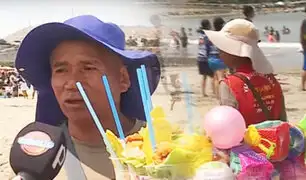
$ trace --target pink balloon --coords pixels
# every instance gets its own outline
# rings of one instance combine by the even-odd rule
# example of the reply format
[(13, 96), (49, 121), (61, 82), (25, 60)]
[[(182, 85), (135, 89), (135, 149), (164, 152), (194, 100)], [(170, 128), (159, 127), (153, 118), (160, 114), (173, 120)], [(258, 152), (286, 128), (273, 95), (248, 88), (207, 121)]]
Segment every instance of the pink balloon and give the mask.
[(234, 108), (229, 106), (219, 106), (210, 110), (206, 115), (204, 120), (203, 127), (207, 134), (211, 139), (214, 146), (221, 149), (229, 149), (240, 144), (240, 143), (243, 139), (246, 128), (245, 120), (244, 119), (240, 112)]

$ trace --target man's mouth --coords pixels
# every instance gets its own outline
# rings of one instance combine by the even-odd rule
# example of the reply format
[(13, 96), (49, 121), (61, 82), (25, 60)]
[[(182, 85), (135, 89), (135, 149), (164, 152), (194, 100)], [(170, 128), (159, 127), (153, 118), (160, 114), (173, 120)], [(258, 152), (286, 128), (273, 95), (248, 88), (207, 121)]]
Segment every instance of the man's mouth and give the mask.
[(83, 104), (84, 103), (83, 99), (68, 99), (64, 101), (66, 105), (67, 104), (71, 105), (78, 104)]

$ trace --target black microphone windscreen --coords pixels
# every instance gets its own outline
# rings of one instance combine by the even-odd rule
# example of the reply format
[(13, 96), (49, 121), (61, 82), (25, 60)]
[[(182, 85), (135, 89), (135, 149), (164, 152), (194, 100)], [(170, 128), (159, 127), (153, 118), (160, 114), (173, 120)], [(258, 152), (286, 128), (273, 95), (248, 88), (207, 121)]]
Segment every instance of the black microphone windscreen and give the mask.
[(63, 130), (62, 128), (49, 125), (37, 122), (33, 122), (28, 125), (19, 132), (14, 141), (11, 149), (10, 156), (10, 163), (13, 170), (16, 174), (23, 172), (27, 173), (32, 176), (39, 180), (52, 180), (59, 172), (61, 168), (64, 163), (66, 155), (66, 142)]

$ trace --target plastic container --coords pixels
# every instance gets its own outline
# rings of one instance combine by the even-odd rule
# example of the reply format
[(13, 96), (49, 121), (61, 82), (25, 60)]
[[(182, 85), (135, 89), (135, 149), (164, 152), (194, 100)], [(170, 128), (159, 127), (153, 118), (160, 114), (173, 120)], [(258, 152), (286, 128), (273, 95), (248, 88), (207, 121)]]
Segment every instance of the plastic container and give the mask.
[(136, 174), (134, 170), (130, 167), (122, 163), (122, 160), (118, 158), (114, 158), (110, 157), (110, 161), (111, 160), (114, 167), (115, 177), (117, 179), (122, 180), (120, 179), (129, 180), (137, 180), (136, 178)]
[(110, 158), (113, 164), (116, 177), (116, 179), (133, 180), (188, 180), (192, 180), (193, 177), (189, 177), (185, 175), (188, 174), (195, 174), (194, 169), (191, 164), (187, 164), (165, 165), (159, 165), (145, 166), (137, 168), (131, 166), (125, 165), (123, 165), (121, 160), (117, 158)]
[(158, 165), (146, 166), (147, 175), (154, 179), (159, 179), (178, 180), (186, 180), (194, 178), (192, 176), (195, 174), (193, 166), (191, 164), (181, 163), (182, 164), (168, 165)]
[(238, 146), (231, 149), (231, 157), (230, 166), (233, 170), (236, 175), (236, 179), (239, 180), (252, 179), (265, 180), (269, 180), (271, 179), (274, 168), (272, 164), (262, 155), (256, 153), (246, 145), (240, 145), (242, 146)]
[(204, 165), (200, 166), (197, 171), (195, 177), (192, 179), (195, 180), (235, 180), (235, 176), (230, 167), (226, 164), (222, 162), (214, 161), (206, 163)]
[(303, 156), (305, 155), (302, 155), (294, 159), (287, 159), (281, 162), (278, 162), (274, 163), (274, 167), (279, 171), (280, 175), (280, 180), (305, 180), (306, 178), (306, 168), (305, 166)]

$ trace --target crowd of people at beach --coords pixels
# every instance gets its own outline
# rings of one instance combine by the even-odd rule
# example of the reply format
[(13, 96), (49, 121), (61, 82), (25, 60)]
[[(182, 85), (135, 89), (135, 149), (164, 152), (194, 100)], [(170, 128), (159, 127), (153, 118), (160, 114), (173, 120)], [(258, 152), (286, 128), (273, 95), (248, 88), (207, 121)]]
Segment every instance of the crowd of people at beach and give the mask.
[[(172, 29), (170, 33), (168, 34), (171, 38), (171, 41), (169, 43), (169, 47), (174, 48), (178, 50), (186, 49), (190, 40), (193, 41), (194, 35), (199, 33), (201, 30), (201, 28), (188, 28), (182, 27), (178, 30)], [(129, 47), (148, 47), (149, 51), (151, 47), (158, 47), (161, 45), (161, 41), (160, 37), (158, 40), (158, 35), (155, 36), (157, 37), (137, 37), (137, 35), (132, 35), (134, 36), (129, 36), (126, 40), (126, 45)], [(289, 35), (291, 33), (291, 29), (287, 26), (283, 25), (282, 29), (278, 30), (275, 28), (268, 25), (264, 27), (263, 33), (266, 38), (267, 42), (280, 42), (281, 40), (281, 36)], [(244, 6), (242, 14), (244, 15), (246, 20), (251, 21), (251, 23), (255, 15), (255, 9), (251, 6)], [(162, 32), (157, 32), (160, 33)]]
[[(182, 28), (181, 26), (180, 32), (179, 32), (172, 30), (169, 35), (171, 36), (172, 40), (172, 42), (170, 42), (170, 46), (176, 48), (176, 49), (183, 48), (187, 48), (188, 42), (188, 36), (192, 36), (192, 28), (188, 28), (188, 34), (183, 26)], [(152, 37), (152, 39), (146, 38), (141, 38), (130, 36), (129, 37), (126, 41), (126, 45), (130, 47), (158, 47), (162, 44), (160, 44), (161, 39), (156, 37)]]
[[(20, 75), (16, 69), (7, 67), (5, 68), (10, 70), (1, 70), (1, 66), (0, 68), (0, 97), (6, 98), (10, 98), (23, 96), (25, 98), (29, 98), (28, 91), (31, 87), (31, 85), (23, 78)], [(35, 94), (35, 90), (33, 90), (32, 96), (32, 100), (34, 98)]]

